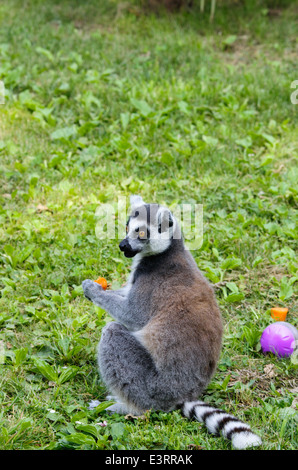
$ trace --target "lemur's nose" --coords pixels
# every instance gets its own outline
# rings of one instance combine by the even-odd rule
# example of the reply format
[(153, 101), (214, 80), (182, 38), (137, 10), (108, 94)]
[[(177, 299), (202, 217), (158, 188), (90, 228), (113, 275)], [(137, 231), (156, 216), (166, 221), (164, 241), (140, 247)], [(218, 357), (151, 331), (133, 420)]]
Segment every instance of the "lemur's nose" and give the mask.
[(127, 248), (130, 247), (128, 240), (126, 238), (122, 240), (119, 245), (120, 250), (123, 251)]

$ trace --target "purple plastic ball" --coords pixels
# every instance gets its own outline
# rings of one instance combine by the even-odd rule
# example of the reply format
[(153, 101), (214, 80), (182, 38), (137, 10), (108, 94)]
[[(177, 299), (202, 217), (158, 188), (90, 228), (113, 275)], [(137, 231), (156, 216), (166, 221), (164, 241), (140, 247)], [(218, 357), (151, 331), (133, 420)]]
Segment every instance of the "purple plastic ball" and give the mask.
[(298, 338), (298, 330), (292, 325), (285, 322), (276, 322), (266, 327), (262, 334), (260, 341), (262, 350), (264, 353), (271, 352), (280, 357), (289, 357), (293, 352), (295, 348), (295, 342)]

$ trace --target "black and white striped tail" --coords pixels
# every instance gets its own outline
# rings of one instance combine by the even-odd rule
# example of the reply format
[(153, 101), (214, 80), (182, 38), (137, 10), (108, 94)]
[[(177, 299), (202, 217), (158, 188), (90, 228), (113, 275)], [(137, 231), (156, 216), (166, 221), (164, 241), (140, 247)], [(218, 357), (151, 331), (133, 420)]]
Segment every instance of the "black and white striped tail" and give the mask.
[(233, 416), (220, 409), (215, 408), (202, 401), (193, 401), (191, 402), (185, 402), (182, 407), (182, 412), (184, 416), (191, 419), (194, 418), (205, 424), (209, 432), (216, 435), (220, 434), (224, 437), (231, 440), (232, 444), (235, 449), (244, 449), (253, 446), (260, 446), (262, 443), (261, 438), (251, 431), (250, 427), (246, 424)]

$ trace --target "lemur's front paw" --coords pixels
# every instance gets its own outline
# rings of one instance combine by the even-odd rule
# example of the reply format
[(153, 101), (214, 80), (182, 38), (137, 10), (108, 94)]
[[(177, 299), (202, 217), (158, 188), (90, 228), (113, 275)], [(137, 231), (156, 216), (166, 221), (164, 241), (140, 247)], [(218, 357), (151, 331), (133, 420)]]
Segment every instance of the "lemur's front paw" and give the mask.
[(93, 299), (97, 297), (100, 292), (103, 291), (102, 286), (97, 283), (89, 279), (82, 281), (83, 292), (84, 290), (84, 296), (89, 300), (93, 301)]

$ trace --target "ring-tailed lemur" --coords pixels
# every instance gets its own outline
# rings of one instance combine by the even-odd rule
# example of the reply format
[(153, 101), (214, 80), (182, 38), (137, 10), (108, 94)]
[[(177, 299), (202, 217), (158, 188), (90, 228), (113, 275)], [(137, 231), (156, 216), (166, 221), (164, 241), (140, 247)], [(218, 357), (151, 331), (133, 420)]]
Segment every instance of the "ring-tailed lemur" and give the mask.
[(232, 441), (234, 447), (240, 449), (261, 444), (261, 439), (251, 431), (250, 427), (234, 417), (201, 401), (196, 401), (211, 380), (220, 354), (223, 330), (221, 317), (212, 288), (200, 271), (189, 251), (185, 248), (179, 225), (169, 210), (157, 204), (145, 204), (140, 196), (131, 196), (132, 212), (127, 223), (127, 235), (119, 246), (127, 258), (134, 257), (131, 274), (125, 287), (119, 290), (103, 290), (99, 284), (90, 280), (83, 281), (84, 295), (96, 305), (106, 310), (116, 321), (104, 326), (98, 349), (98, 363), (102, 378), (108, 388), (117, 399), (117, 403), (109, 408), (111, 412), (140, 414), (149, 409), (168, 411), (179, 408), (186, 417), (193, 417), (204, 423), (211, 433), (220, 434)]

